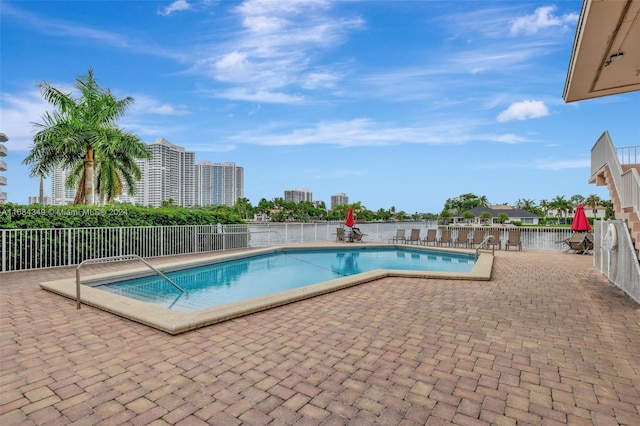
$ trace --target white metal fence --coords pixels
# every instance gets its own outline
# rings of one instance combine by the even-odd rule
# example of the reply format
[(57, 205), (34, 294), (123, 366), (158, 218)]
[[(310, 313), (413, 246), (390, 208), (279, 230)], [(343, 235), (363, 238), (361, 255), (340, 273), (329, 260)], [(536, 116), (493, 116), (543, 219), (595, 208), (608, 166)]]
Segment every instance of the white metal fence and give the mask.
[(640, 303), (640, 268), (626, 222), (618, 220), (596, 222), (594, 232), (594, 267), (608, 278), (610, 282), (622, 290), (638, 303)]
[(1, 272), (76, 265), (88, 259), (135, 254), (144, 258), (227, 250), (247, 247), (249, 234), (247, 225), (195, 225), (189, 226), (86, 228), (42, 229), (0, 229), (0, 244), (2, 249)]
[[(296, 243), (331, 241), (336, 240), (336, 228), (341, 227), (342, 223), (267, 223), (242, 225), (208, 225), (141, 227), (40, 229), (0, 229), (0, 243), (2, 254), (0, 261), (1, 272), (77, 265), (88, 259), (134, 254), (145, 258), (230, 250), (249, 247), (260, 247)], [(568, 228), (535, 228), (521, 227), (523, 249), (563, 250), (567, 247), (561, 242), (570, 236), (571, 232)], [(388, 242), (395, 235), (398, 228), (413, 229), (420, 229), (422, 239), (429, 228), (437, 228), (437, 224), (422, 222), (403, 222), (399, 223), (365, 223), (357, 225), (365, 235), (364, 242)], [(501, 231), (501, 240), (506, 242), (508, 227), (499, 227)], [(489, 227), (468, 227), (474, 232), (488, 232)], [(452, 226), (454, 239), (461, 226)]]

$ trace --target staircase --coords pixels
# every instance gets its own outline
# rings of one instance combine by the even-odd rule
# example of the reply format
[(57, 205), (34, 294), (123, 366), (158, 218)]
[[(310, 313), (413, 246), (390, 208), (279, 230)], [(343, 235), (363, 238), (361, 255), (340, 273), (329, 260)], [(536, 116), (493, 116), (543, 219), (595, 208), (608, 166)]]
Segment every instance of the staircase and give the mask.
[(591, 177), (588, 182), (600, 186), (607, 186), (614, 209), (616, 218), (626, 221), (636, 252), (636, 258), (640, 259), (640, 146), (615, 149), (607, 131), (605, 131), (598, 140), (591, 151)]

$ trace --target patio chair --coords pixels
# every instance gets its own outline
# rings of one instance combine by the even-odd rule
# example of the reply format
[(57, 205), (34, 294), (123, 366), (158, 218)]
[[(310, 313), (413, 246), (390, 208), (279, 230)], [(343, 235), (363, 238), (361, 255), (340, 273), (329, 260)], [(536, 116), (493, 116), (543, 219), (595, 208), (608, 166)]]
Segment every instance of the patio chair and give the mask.
[(593, 250), (594, 246), (593, 234), (591, 232), (587, 232), (585, 236), (585, 253), (583, 254), (587, 254), (590, 250)]
[(429, 229), (428, 228), (426, 237), (423, 239), (421, 243), (425, 245), (429, 245), (431, 244), (435, 245), (437, 242), (437, 229)]
[(473, 233), (473, 235), (472, 240), (468, 244), (472, 247), (481, 245), (485, 237), (485, 234), (484, 230), (479, 229), (475, 229)]
[(446, 244), (450, 246), (452, 243), (451, 229), (442, 229), (440, 238), (438, 241), (438, 245), (442, 245)]
[(463, 245), (467, 248), (469, 243), (468, 238), (469, 230), (465, 229), (459, 229), (456, 235), (456, 237), (452, 242), (453, 246)]
[(420, 244), (420, 229), (418, 228), (413, 228), (415, 229), (411, 229), (410, 237), (405, 241), (410, 244), (417, 243), (415, 244)]
[(516, 247), (516, 250), (521, 251), (522, 249), (521, 234), (521, 230), (517, 229), (513, 229), (515, 230), (509, 230), (508, 234), (508, 238), (505, 243), (505, 250), (509, 250), (509, 247), (512, 246)]
[(343, 228), (337, 228), (336, 231), (336, 242), (345, 242), (346, 240), (345, 229)]
[(496, 246), (499, 251), (501, 248), (501, 230), (497, 229), (490, 229), (489, 231), (489, 235), (493, 237), (487, 241), (487, 246), (491, 248), (495, 248)]
[(574, 232), (571, 237), (561, 241), (562, 242), (567, 244), (568, 248), (563, 252), (566, 253), (573, 252), (577, 254), (589, 254), (589, 250), (593, 248), (593, 241), (587, 238), (588, 233), (584, 232)]
[(362, 238), (367, 234), (362, 233), (360, 229), (353, 227), (352, 230), (351, 235), (352, 241), (357, 242), (362, 242)]
[(405, 233), (406, 235), (406, 230), (404, 229), (397, 229), (396, 234), (395, 236), (390, 239), (390, 242), (395, 242), (393, 243), (402, 242), (406, 242), (406, 238)]

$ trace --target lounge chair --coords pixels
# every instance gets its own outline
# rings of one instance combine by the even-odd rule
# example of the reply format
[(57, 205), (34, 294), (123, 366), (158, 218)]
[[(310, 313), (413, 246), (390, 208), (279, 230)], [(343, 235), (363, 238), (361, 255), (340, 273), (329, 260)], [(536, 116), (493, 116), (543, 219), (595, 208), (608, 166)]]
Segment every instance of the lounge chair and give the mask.
[(470, 247), (479, 246), (483, 243), (485, 237), (485, 233), (484, 230), (479, 229), (475, 229), (473, 233), (473, 235), (472, 239), (469, 243)]
[(366, 235), (367, 234), (362, 233), (360, 229), (353, 227), (352, 230), (351, 235), (352, 241), (356, 242), (360, 242), (362, 241), (362, 237)]
[(593, 234), (591, 232), (587, 232), (585, 236), (585, 253), (583, 254), (587, 254), (590, 250), (593, 250), (594, 246)]
[(404, 229), (400, 229), (400, 228), (396, 230), (396, 235), (390, 239), (390, 242), (395, 242), (393, 243), (402, 242), (406, 242), (406, 238), (405, 233), (406, 235), (406, 230)]
[(429, 245), (431, 244), (435, 245), (437, 242), (437, 229), (429, 229), (428, 228), (426, 237), (423, 239), (421, 243), (425, 245)]
[(593, 248), (593, 242), (592, 237), (589, 233), (583, 232), (574, 232), (571, 237), (560, 242), (567, 243), (568, 247), (564, 252), (565, 253), (573, 252), (577, 254), (589, 254), (589, 250)]
[(415, 244), (420, 244), (420, 229), (418, 228), (413, 228), (415, 229), (411, 229), (410, 237), (405, 241), (410, 244), (417, 243)]
[(345, 242), (346, 240), (345, 229), (343, 228), (337, 228), (336, 231), (336, 242)]
[(499, 251), (501, 248), (501, 231), (498, 229), (490, 229), (489, 231), (489, 235), (493, 237), (487, 241), (487, 246), (491, 248), (497, 247)]
[(442, 245), (447, 244), (450, 246), (452, 243), (451, 229), (442, 229), (441, 232), (441, 236), (439, 240), (438, 241), (438, 245)]
[(456, 237), (452, 242), (453, 246), (463, 245), (468, 248), (468, 242), (469, 244), (468, 238), (469, 230), (465, 229), (459, 229), (457, 233)]
[(505, 243), (505, 250), (508, 250), (510, 246), (512, 246), (516, 247), (516, 250), (521, 251), (522, 249), (521, 234), (521, 230), (517, 229), (513, 229), (515, 230), (509, 230), (508, 233), (508, 238)]

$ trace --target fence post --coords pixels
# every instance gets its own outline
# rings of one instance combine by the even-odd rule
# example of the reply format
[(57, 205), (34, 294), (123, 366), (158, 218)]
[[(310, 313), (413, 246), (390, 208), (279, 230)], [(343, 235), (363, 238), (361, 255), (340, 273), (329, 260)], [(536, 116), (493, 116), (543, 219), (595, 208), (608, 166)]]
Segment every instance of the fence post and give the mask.
[(7, 254), (6, 243), (6, 235), (7, 231), (5, 230), (1, 230), (2, 234), (2, 272), (6, 272), (6, 260), (8, 253)]
[(73, 248), (72, 241), (72, 236), (71, 236), (73, 228), (69, 228), (67, 234), (68, 246), (67, 255), (67, 266), (69, 266), (73, 265), (72, 260), (72, 246)]

